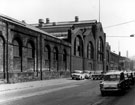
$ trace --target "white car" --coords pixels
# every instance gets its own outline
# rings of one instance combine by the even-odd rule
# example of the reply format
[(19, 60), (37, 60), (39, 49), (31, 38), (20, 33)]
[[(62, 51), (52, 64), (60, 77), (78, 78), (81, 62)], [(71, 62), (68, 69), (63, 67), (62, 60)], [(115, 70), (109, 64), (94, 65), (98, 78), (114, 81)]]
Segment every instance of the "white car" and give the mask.
[(74, 71), (71, 75), (72, 80), (73, 79), (77, 79), (76, 80), (78, 79), (81, 80), (85, 79), (85, 73), (84, 75), (83, 71), (79, 70), (74, 70)]
[(85, 79), (90, 79), (91, 77), (90, 73), (92, 73), (88, 70), (86, 70), (84, 71), (85, 77)]

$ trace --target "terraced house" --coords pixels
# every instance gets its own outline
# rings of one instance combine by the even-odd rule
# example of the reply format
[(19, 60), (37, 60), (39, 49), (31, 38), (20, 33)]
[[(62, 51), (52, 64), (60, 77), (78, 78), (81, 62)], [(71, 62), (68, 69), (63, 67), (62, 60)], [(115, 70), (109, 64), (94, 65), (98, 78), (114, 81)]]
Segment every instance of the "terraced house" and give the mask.
[(44, 23), (43, 19), (39, 19), (39, 23), (37, 24), (28, 25), (23, 20), (22, 22), (12, 18), (0, 14), (0, 74), (0, 78), (7, 82), (19, 82), (42, 79), (49, 79), (63, 77), (69, 77), (71, 72), (76, 69), (83, 70), (95, 70), (106, 71), (106, 46), (105, 48), (106, 41), (106, 37), (102, 27), (101, 23), (95, 20), (91, 20), (79, 21), (79, 17), (75, 17), (75, 21), (65, 22), (50, 22), (48, 17)]

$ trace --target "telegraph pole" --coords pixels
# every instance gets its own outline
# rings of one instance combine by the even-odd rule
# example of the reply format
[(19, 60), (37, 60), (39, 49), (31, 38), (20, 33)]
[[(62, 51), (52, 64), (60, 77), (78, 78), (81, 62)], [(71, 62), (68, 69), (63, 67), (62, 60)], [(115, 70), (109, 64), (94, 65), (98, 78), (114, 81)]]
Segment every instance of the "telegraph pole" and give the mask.
[(100, 21), (100, 0), (99, 1), (99, 23)]

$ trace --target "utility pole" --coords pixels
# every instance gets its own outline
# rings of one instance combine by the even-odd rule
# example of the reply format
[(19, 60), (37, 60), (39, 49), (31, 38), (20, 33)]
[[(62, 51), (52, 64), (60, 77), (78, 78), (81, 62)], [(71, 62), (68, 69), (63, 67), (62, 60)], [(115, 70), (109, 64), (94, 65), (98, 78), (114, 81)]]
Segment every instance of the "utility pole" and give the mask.
[(99, 23), (100, 21), (100, 0), (99, 1)]

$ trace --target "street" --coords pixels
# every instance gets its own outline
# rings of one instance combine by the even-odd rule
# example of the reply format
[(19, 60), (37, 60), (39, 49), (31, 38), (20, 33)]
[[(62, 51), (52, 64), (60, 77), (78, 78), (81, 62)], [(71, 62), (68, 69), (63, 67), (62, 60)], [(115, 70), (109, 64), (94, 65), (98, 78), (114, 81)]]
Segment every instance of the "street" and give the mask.
[[(53, 86), (49, 86), (37, 88), (32, 88), (21, 90), (16, 90), (3, 93), (0, 93), (0, 105), (135, 105), (135, 86), (131, 87), (131, 89), (127, 91), (124, 95), (117, 95), (116, 93), (112, 95), (105, 96), (101, 96), (99, 88), (99, 82), (101, 81), (93, 80), (72, 80), (70, 79), (68, 80), (72, 82), (69, 82), (65, 84), (61, 84)], [(74, 81), (76, 82), (73, 82)]]

